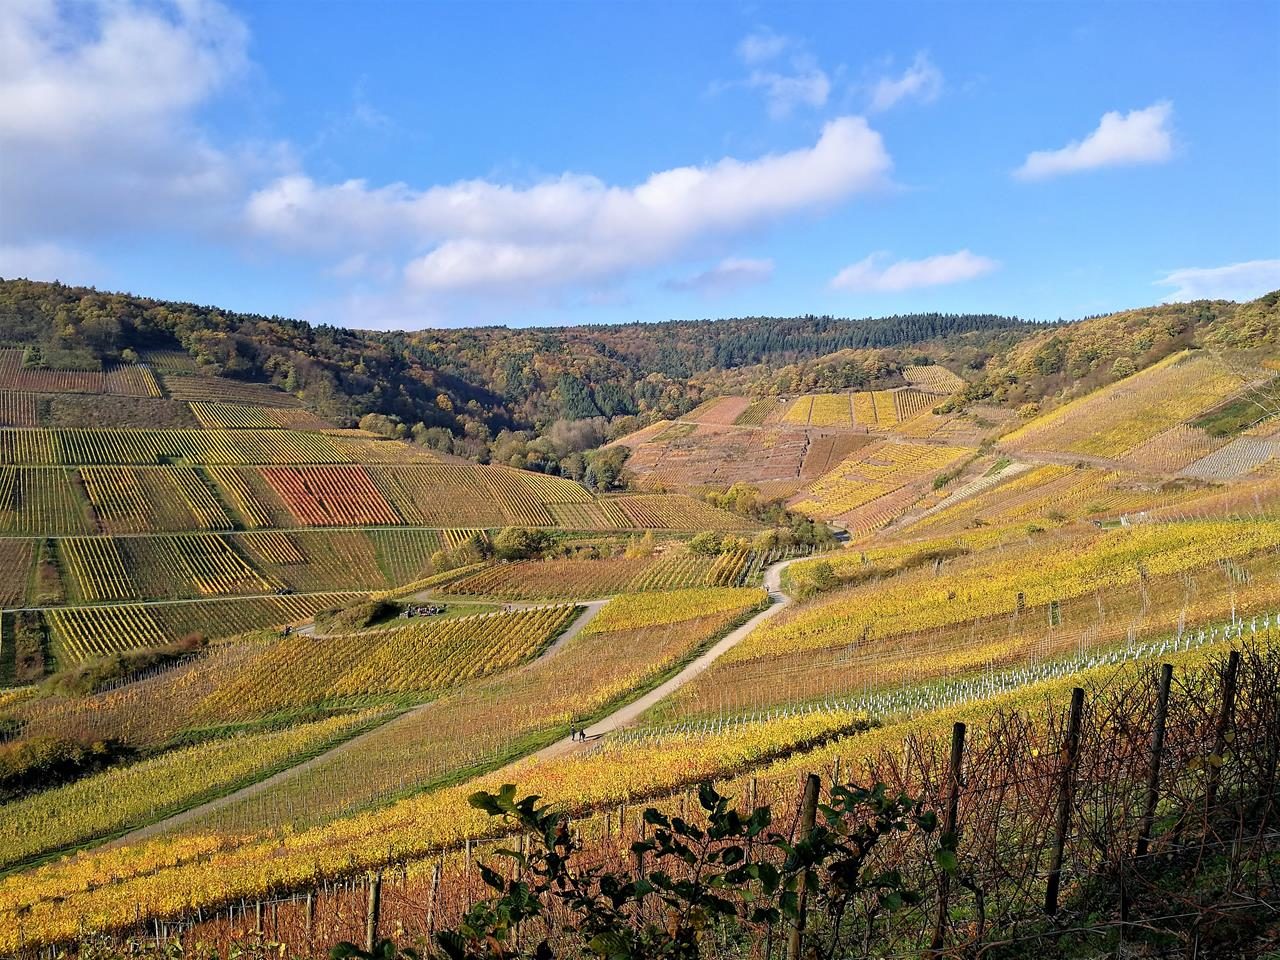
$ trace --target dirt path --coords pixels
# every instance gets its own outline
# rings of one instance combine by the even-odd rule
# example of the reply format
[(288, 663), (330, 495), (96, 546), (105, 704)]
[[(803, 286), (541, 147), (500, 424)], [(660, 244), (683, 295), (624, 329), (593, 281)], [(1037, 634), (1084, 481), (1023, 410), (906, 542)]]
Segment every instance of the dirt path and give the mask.
[[(698, 677), (721, 656), (742, 641), (759, 625), (784, 610), (792, 600), (781, 591), (782, 570), (805, 557), (796, 557), (773, 564), (764, 571), (764, 586), (769, 595), (770, 604), (708, 649), (661, 685), (622, 706), (590, 727), (585, 741), (575, 741), (565, 738), (531, 755), (535, 759), (547, 759), (583, 749), (603, 736), (632, 723), (654, 705)], [(345, 751), (358, 750), (366, 739), (394, 724), (411, 722), (414, 716), (433, 705), (431, 700), (410, 710), (385, 725), (366, 732), (312, 758), (224, 796), (134, 831), (112, 841), (111, 846), (136, 843), (208, 816), (237, 802), (254, 796), (318, 766)], [(582, 602), (583, 612), (533, 663), (553, 657), (577, 636), (608, 602), (608, 598)], [(513, 762), (512, 766), (528, 761), (527, 757)]]
[[(392, 725), (411, 722), (415, 716), (433, 705), (434, 700), (414, 707), (387, 723), (360, 734), (316, 756), (233, 792), (131, 832), (113, 840), (110, 846), (125, 845), (145, 840), (208, 816), (237, 802), (262, 793), (281, 783), (304, 773), (347, 751), (359, 749), (368, 738), (387, 729)], [(584, 610), (565, 631), (536, 658), (529, 663), (536, 663), (556, 655), (584, 629), (606, 604), (607, 600), (597, 600), (579, 604)]]
[[(747, 637), (762, 623), (784, 610), (792, 601), (781, 589), (781, 573), (787, 566), (805, 558), (797, 557), (775, 563), (765, 570), (764, 585), (769, 594), (770, 605), (728, 634), (665, 682), (636, 699), (620, 707), (588, 728), (585, 741), (575, 741), (565, 738), (533, 754), (533, 758), (539, 760), (565, 755), (585, 748), (602, 737), (634, 722), (646, 711), (705, 672), (716, 660)], [(526, 762), (527, 757), (510, 765)]]

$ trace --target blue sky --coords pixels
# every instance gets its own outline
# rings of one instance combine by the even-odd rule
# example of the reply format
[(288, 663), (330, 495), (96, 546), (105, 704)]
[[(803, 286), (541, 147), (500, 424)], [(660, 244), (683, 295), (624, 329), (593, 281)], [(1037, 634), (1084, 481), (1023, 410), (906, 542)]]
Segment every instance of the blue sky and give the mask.
[(203, 0), (0, 0), (0, 276), (32, 276), (358, 327), (574, 323), (809, 312), (856, 316), (923, 310), (991, 311), (1051, 320), (1198, 296), (1252, 297), (1280, 284), (1280, 3), (775, 4), (242, 2)]

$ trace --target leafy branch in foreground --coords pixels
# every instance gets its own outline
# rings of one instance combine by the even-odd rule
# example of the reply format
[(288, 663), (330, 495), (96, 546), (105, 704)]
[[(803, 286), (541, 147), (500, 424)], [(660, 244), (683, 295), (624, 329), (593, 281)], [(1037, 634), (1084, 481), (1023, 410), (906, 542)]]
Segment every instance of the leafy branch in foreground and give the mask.
[[(688, 960), (704, 956), (715, 934), (765, 942), (766, 950), (807, 925), (806, 956), (825, 958), (840, 955), (854, 929), (869, 933), (879, 915), (917, 904), (921, 897), (896, 870), (878, 870), (872, 858), (876, 847), (889, 836), (913, 830), (935, 833), (938, 818), (906, 795), (890, 795), (885, 787), (832, 786), (826, 804), (813, 804), (814, 826), (785, 834), (773, 829), (771, 809), (762, 805), (743, 815), (709, 783), (697, 791), (705, 826), (648, 807), (642, 816), (650, 835), (632, 844), (633, 867), (625, 872), (577, 863), (582, 847), (565, 816), (531, 795), (518, 799), (516, 786), (508, 784), (495, 793), (472, 794), (471, 805), (505, 821), (533, 841), (529, 849), (497, 851), (514, 864), (511, 878), (484, 864), (478, 869), (495, 896), (470, 907), (457, 928), (436, 933), (432, 954), (454, 960), (505, 960), (526, 956), (538, 960), (575, 956), (622, 960), (661, 958)], [(345, 942), (332, 950), (334, 960), (352, 957), (384, 960), (413, 955), (384, 940), (369, 954)], [(955, 870), (954, 844), (945, 839), (937, 860), (944, 869)]]

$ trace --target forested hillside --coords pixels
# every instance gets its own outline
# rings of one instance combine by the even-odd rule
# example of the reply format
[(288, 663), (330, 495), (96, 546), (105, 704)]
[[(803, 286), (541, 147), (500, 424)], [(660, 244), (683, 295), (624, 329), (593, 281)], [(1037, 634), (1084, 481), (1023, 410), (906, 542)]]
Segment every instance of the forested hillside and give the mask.
[[(952, 404), (982, 401), (1020, 408), (1103, 386), (1189, 346), (1228, 346), (1238, 349), (1274, 342), (1280, 322), (1276, 293), (1247, 304), (1211, 301), (1160, 306), (1049, 326), (997, 315), (922, 314), (852, 320), (823, 316), (742, 318), (545, 329), (467, 328), (405, 332), (361, 331), (50, 283), (0, 280), (0, 345), (27, 347), (24, 364), (36, 368), (80, 370), (139, 355), (186, 355), (201, 373), (279, 386), (300, 398), (315, 414), (340, 425), (353, 426), (372, 413), (365, 427), (469, 458), (581, 475), (581, 451), (657, 420), (680, 416), (710, 397), (733, 392), (761, 396), (824, 390), (893, 388), (904, 385), (903, 369), (914, 364), (939, 363), (971, 384)], [(556, 421), (580, 422), (573, 430)]]
[[(673, 415), (698, 404), (701, 393), (687, 389), (689, 378), (705, 377), (704, 390), (715, 391), (718, 372), (757, 364), (770, 368), (850, 348), (893, 348), (934, 338), (967, 335), (981, 340), (994, 332), (1032, 329), (1020, 320), (992, 315), (918, 315), (859, 320), (809, 316), (786, 319), (765, 317), (554, 329), (467, 328), (406, 333), (386, 333), (310, 325), (304, 322), (56, 284), (0, 280), (0, 343), (13, 346), (40, 345), (36, 363), (75, 368), (120, 356), (122, 350), (182, 349), (191, 355), (202, 372), (246, 380), (270, 381), (298, 395), (322, 417), (353, 423), (368, 412), (397, 417), (409, 426), (444, 427), (459, 437), (484, 441), (505, 428), (542, 428), (561, 418)], [(489, 451), (481, 441), (460, 452), (483, 456)]]

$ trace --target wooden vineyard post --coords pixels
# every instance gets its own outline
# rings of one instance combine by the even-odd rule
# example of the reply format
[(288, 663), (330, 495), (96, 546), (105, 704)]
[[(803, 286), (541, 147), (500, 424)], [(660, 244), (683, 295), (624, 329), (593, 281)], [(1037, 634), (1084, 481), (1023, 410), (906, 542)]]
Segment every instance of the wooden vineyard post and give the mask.
[(1233, 717), (1240, 655), (1238, 651), (1232, 650), (1229, 656), (1223, 683), (1223, 700), (1216, 726), (1214, 750), (1210, 760), (1206, 793), (1206, 818), (1211, 815), (1216, 799), (1221, 777), (1221, 771), (1229, 730)]
[(1079, 749), (1084, 698), (1083, 688), (1073, 688), (1059, 784), (1054, 839), (1047, 882), (1045, 901), (1045, 911), (1050, 917), (1057, 913), (1063, 859), (1066, 839), (1069, 830), (1073, 780)]
[(315, 890), (309, 890), (306, 895), (305, 904), (305, 936), (307, 944), (309, 948), (313, 945), (314, 939), (314, 927), (316, 911)]
[[(797, 844), (802, 844), (808, 840), (815, 826), (820, 780), (816, 774), (810, 773), (806, 778), (802, 799)], [(798, 892), (797, 915), (789, 937), (787, 953), (788, 960), (799, 960), (803, 945), (803, 939), (806, 921), (807, 895), (811, 872), (807, 869), (800, 880)]]
[(261, 900), (255, 900), (255, 927), (254, 931), (256, 935), (260, 937), (264, 934), (263, 913), (263, 906)]
[(427, 914), (427, 927), (428, 937), (434, 933), (435, 913), (441, 884), (443, 863), (443, 852), (441, 858), (433, 867)]
[(472, 849), (471, 844), (471, 839), (467, 838), (465, 842), (464, 877), (466, 892), (466, 909), (470, 910), (472, 903), (471, 880)]
[[(958, 830), (958, 811), (966, 727), (963, 722), (954, 723), (949, 769), (949, 790), (947, 806), (944, 812), (943, 837), (956, 837)], [(950, 875), (944, 870), (939, 878), (937, 916), (930, 948), (934, 955), (939, 955), (944, 942), (948, 919), (948, 906)]]
[(1167, 663), (1162, 665), (1156, 709), (1153, 727), (1145, 806), (1140, 826), (1136, 849), (1136, 856), (1139, 860), (1147, 855), (1159, 793), (1160, 772), (1165, 735), (1166, 720), (1173, 666)]
[(377, 942), (380, 913), (382, 875), (380, 871), (370, 875), (369, 879), (366, 924), (365, 947), (366, 952), (372, 953)]

